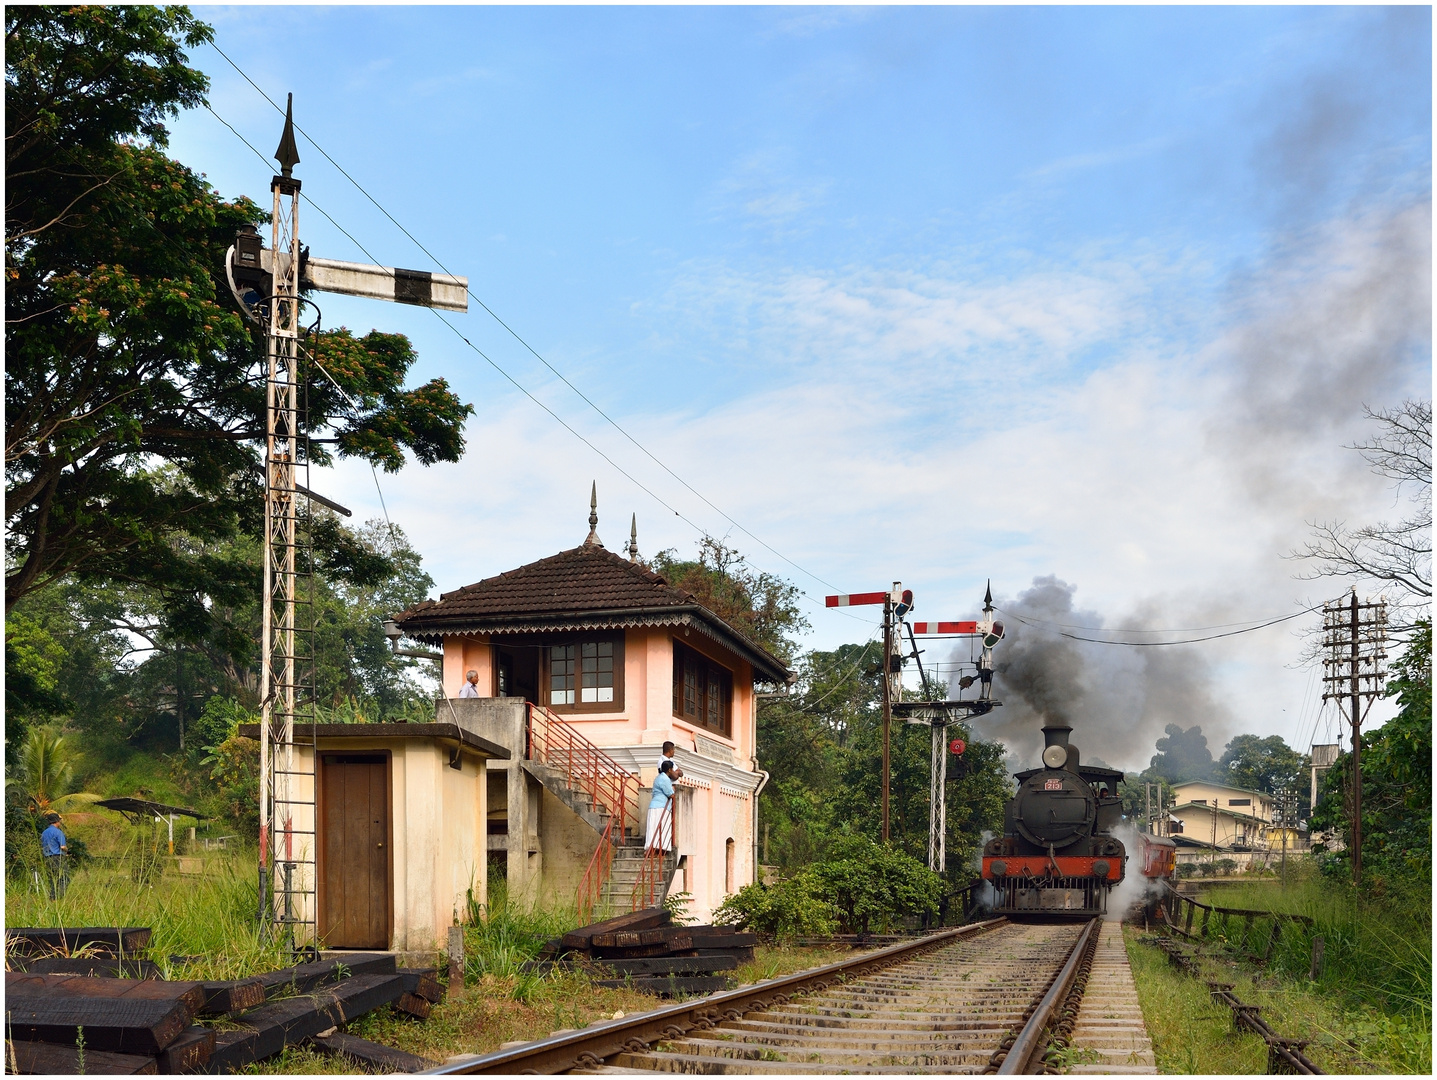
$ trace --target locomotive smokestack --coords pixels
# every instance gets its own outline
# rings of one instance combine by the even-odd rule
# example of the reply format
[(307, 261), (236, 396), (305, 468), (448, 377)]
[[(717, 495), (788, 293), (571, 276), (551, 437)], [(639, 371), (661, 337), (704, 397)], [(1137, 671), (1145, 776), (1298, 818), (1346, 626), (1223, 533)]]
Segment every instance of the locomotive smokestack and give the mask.
[(1059, 721), (1046, 723), (1041, 729), (1044, 737), (1044, 747), (1057, 746), (1067, 747), (1069, 743), (1069, 736), (1072, 730), (1070, 726)]

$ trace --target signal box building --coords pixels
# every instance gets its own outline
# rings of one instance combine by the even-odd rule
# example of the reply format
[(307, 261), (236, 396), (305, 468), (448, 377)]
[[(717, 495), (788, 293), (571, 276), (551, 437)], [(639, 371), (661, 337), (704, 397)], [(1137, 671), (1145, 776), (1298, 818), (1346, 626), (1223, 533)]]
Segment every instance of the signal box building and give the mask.
[[(755, 879), (757, 798), (768, 778), (756, 758), (756, 683), (788, 683), (793, 677), (779, 659), (639, 561), (632, 533), (627, 558), (607, 550), (596, 534), (597, 514), (591, 510), (589, 535), (581, 545), (422, 602), (394, 618), (405, 635), (443, 648), (443, 692), (436, 721), (448, 720), (510, 751), (510, 758), (488, 762), (488, 850), (512, 897), (570, 904), (590, 889), (599, 908), (631, 910), (643, 855), (642, 825), (664, 742), (672, 740), (683, 776), (677, 781), (673, 825), (674, 852), (663, 865), (656, 900), (669, 891), (690, 893), (690, 914), (706, 920), (726, 896)], [(470, 672), (477, 673), (476, 696), (460, 698)]]

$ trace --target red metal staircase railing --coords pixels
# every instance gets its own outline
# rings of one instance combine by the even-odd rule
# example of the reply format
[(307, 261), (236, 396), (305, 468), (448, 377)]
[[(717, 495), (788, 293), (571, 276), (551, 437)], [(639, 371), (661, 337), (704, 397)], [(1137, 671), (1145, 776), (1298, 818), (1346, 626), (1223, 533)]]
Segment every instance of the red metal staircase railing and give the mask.
[(543, 707), (530, 703), (528, 707), (527, 757), (559, 772), (567, 785), (587, 798), (608, 820), (578, 889), (577, 901), (581, 918), (589, 919), (603, 892), (611, 870), (615, 842), (621, 843), (631, 819), (637, 824), (639, 779), (558, 716)]
[(646, 837), (646, 844), (643, 864), (633, 890), (631, 910), (638, 911), (652, 907), (662, 900), (663, 880), (668, 852), (674, 848), (673, 827), (674, 801), (671, 797), (664, 808), (650, 836)]

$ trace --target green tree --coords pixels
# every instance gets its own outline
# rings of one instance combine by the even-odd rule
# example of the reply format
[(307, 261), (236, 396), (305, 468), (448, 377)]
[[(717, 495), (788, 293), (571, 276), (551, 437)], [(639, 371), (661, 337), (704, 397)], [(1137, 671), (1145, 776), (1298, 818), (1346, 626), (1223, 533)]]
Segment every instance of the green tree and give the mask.
[[(7, 614), (22, 597), (70, 575), (88, 582), (141, 583), (169, 596), (171, 631), (205, 624), (204, 594), (234, 596), (257, 589), (245, 564), (216, 556), (214, 545), (239, 535), (259, 536), (262, 517), (263, 346), (223, 287), (223, 257), (238, 228), (264, 218), (249, 199), (224, 200), (195, 172), (164, 155), (166, 118), (203, 102), (207, 79), (188, 65), (184, 51), (210, 39), (211, 30), (182, 7), (10, 7), (6, 9), (6, 348)], [(313, 342), (312, 352), (360, 406), (353, 411), (326, 379), (310, 379), (307, 434), (332, 433), (338, 454), (361, 457), (392, 471), (410, 454), (421, 463), (457, 460), (463, 449), (462, 424), (470, 412), (439, 379), (409, 390), (402, 384), (416, 356), (404, 337), (374, 333), (359, 339), (342, 329)], [(323, 464), (331, 451), (312, 443), (310, 459)]]
[(1278, 795), (1298, 788), (1309, 765), (1309, 758), (1289, 747), (1280, 736), (1262, 737), (1246, 734), (1236, 736), (1228, 743), (1218, 765), (1217, 775), (1224, 783), (1273, 795)]
[(798, 608), (799, 590), (778, 575), (753, 570), (746, 562), (746, 557), (717, 538), (706, 536), (700, 540), (697, 560), (679, 560), (673, 548), (658, 553), (649, 565), (672, 585), (692, 593), (700, 604), (709, 609), (790, 666), (797, 651), (797, 637), (809, 628), (809, 624)]
[(1196, 725), (1185, 730), (1177, 723), (1166, 725), (1165, 736), (1157, 739), (1156, 744), (1157, 754), (1152, 757), (1150, 767), (1152, 772), (1174, 784), (1197, 779), (1211, 779), (1215, 764), (1200, 726)]
[(45, 725), (30, 729), (20, 746), (13, 775), (7, 781), (8, 793), (22, 802), (39, 820), (47, 811), (64, 809), (76, 803), (92, 802), (99, 796), (75, 791), (75, 774), (76, 752), (56, 725)]

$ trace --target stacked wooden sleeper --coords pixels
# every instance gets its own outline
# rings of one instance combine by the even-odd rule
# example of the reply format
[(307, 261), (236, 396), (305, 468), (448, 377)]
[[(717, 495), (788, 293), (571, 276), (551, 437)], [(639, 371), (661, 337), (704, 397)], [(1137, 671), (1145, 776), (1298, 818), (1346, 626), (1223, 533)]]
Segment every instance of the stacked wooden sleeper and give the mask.
[[(316, 963), (304, 964), (241, 981), (203, 982), (116, 978), (84, 972), (70, 974), (6, 971), (7, 1044), (6, 1070), (23, 1073), (128, 1073), (229, 1072), (309, 1039), (321, 1051), (342, 1053), (357, 1064), (409, 1071), (430, 1063), (353, 1036), (336, 1034), (337, 1027), (385, 1004), (423, 1019), (444, 994), (435, 969), (397, 969), (392, 954), (345, 954)], [(238, 1026), (221, 1032), (191, 1022), (198, 1016), (229, 1016)]]
[(547, 943), (542, 959), (532, 966), (536, 970), (584, 968), (597, 976), (595, 985), (615, 987), (625, 986), (666, 997), (702, 993), (728, 988), (732, 980), (723, 974), (752, 959), (756, 935), (739, 932), (730, 927), (708, 925), (674, 926), (671, 915), (662, 908), (650, 908), (579, 928)]

